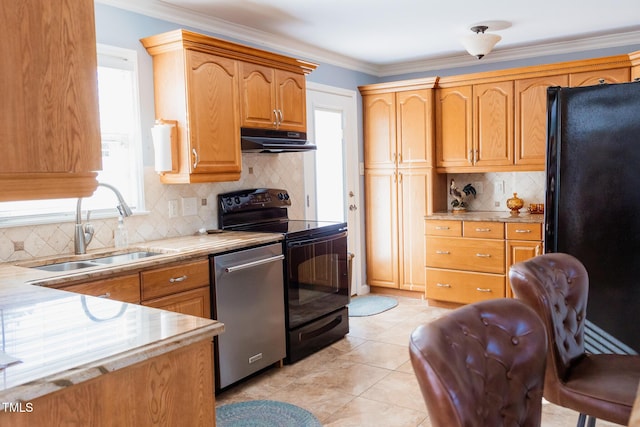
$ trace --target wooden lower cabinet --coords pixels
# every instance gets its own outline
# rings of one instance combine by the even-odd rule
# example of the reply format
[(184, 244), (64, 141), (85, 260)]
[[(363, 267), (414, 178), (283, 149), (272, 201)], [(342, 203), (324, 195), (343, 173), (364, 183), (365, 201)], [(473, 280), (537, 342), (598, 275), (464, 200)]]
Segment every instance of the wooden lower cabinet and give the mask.
[(140, 303), (140, 290), (139, 273), (126, 275), (107, 279), (66, 286), (59, 289), (82, 294), (103, 297), (120, 301), (138, 304)]
[(64, 290), (82, 294), (108, 298), (125, 302), (138, 304), (201, 317), (211, 318), (209, 264), (208, 258), (199, 260), (174, 263), (164, 267), (151, 268), (130, 274), (94, 281), (69, 285), (59, 288)]
[[(506, 245), (507, 249), (507, 260), (508, 266), (527, 260), (543, 253), (542, 232), (542, 224), (524, 224), (506, 223), (507, 237)], [(511, 288), (507, 269), (505, 281), (505, 292), (507, 297), (513, 297), (513, 293)]]
[(179, 293), (144, 302), (143, 301), (142, 305), (195, 316), (208, 318), (211, 317), (210, 296), (210, 289), (208, 285), (204, 287)]
[(206, 339), (175, 350), (100, 376), (82, 383), (74, 385), (30, 401), (33, 410), (29, 412), (16, 412), (0, 411), (0, 425), (17, 427), (36, 426), (184, 426), (215, 426), (215, 407), (213, 367), (213, 348), (211, 340)]
[(542, 223), (519, 223), (495, 221), (478, 221), (432, 220), (426, 219), (425, 224), (425, 239), (426, 289), (425, 296), (429, 300), (460, 304), (466, 304), (493, 298), (512, 297), (508, 274), (509, 267), (513, 264), (530, 258), (542, 253)]

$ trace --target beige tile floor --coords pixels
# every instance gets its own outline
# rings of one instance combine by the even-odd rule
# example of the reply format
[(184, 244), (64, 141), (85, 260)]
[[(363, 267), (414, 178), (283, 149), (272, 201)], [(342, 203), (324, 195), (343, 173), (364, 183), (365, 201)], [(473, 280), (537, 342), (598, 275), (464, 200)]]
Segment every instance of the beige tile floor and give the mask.
[[(216, 405), (249, 400), (264, 399), (283, 401), (300, 406), (311, 412), (326, 426), (347, 426), (424, 427), (431, 426), (427, 412), (409, 360), (408, 345), (409, 336), (416, 326), (446, 313), (446, 309), (431, 307), (424, 301), (406, 298), (397, 298), (399, 302), (397, 307), (374, 316), (350, 318), (350, 332), (344, 339), (292, 365), (272, 368), (217, 395)], [(542, 426), (549, 427), (576, 426), (578, 413), (546, 402), (543, 406)], [(597, 427), (607, 427), (616, 425), (598, 420)]]

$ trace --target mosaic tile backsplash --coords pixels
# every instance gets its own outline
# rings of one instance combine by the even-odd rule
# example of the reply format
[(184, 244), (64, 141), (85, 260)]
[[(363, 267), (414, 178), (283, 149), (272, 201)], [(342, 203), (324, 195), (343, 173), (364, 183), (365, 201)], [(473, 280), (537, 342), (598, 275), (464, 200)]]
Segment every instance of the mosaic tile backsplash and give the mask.
[[(148, 213), (138, 214), (124, 219), (130, 245), (148, 241), (194, 234), (203, 228), (207, 229), (218, 228), (217, 219), (217, 194), (248, 188), (266, 187), (287, 189), (291, 196), (292, 206), (289, 210), (289, 217), (301, 219), (304, 215), (304, 184), (301, 178), (303, 171), (303, 153), (269, 154), (244, 153), (243, 158), (243, 171), (240, 181), (218, 183), (202, 184), (165, 185), (160, 183), (158, 176), (152, 167), (145, 168), (144, 184), (145, 188), (145, 208)], [(20, 227), (0, 228), (0, 262), (16, 261), (62, 254), (73, 254), (74, 250), (73, 241), (74, 221), (62, 223)], [(99, 219), (90, 219), (95, 229), (95, 235), (87, 249), (109, 248), (114, 246), (114, 231), (117, 226), (117, 218)], [(196, 197), (198, 206), (197, 215), (182, 216), (180, 199)], [(169, 218), (169, 200), (178, 200), (178, 216)], [(206, 206), (201, 202), (206, 199)]]
[[(153, 240), (194, 234), (200, 229), (218, 228), (217, 219), (217, 194), (247, 188), (269, 187), (287, 189), (293, 202), (288, 214), (292, 218), (304, 218), (304, 212), (303, 153), (267, 154), (244, 153), (243, 158), (243, 171), (240, 181), (206, 184), (162, 185), (152, 167), (145, 168), (145, 208), (148, 213), (138, 214), (125, 219), (130, 245)], [(525, 207), (532, 203), (544, 203), (545, 172), (526, 173), (513, 171), (513, 173), (449, 174), (447, 182), (454, 178), (460, 188), (471, 182), (478, 191), (477, 198), (468, 200), (469, 210), (482, 211), (507, 211), (506, 201), (515, 191), (525, 202)], [(0, 263), (64, 254), (73, 254), (74, 221), (64, 223), (4, 228), (0, 228)], [(91, 219), (96, 231), (88, 250), (114, 247), (113, 235), (117, 225), (117, 218)], [(182, 216), (180, 199), (194, 197), (198, 200), (197, 215)], [(178, 200), (178, 216), (170, 218), (168, 205), (170, 200)]]

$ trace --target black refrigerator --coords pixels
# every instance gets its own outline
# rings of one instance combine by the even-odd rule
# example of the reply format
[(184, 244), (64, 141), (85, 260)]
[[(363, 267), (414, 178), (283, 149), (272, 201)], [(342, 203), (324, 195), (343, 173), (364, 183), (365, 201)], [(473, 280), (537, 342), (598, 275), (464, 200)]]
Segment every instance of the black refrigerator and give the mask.
[(640, 82), (571, 88), (548, 87), (548, 117), (545, 226), (545, 252), (564, 252), (575, 256), (586, 266), (590, 280), (585, 345), (587, 350), (596, 353), (640, 353)]

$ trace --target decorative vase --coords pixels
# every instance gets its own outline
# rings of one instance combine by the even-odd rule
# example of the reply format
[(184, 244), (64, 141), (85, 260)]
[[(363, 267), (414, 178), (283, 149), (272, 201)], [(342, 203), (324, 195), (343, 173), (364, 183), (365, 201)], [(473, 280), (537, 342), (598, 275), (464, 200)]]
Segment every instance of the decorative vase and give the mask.
[(508, 199), (506, 202), (507, 207), (508, 207), (513, 215), (515, 215), (519, 214), (519, 210), (524, 207), (524, 202), (522, 198), (517, 197), (517, 193), (513, 193), (513, 197)]

